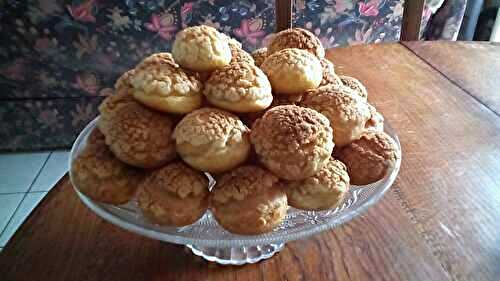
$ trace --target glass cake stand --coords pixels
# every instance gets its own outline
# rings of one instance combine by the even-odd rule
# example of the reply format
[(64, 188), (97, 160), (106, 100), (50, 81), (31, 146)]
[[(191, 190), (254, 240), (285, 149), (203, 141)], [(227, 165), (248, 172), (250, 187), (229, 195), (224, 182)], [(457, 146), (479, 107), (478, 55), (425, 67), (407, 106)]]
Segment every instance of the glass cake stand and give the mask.
[[(167, 242), (185, 245), (196, 255), (202, 257), (207, 260), (221, 264), (238, 265), (257, 262), (271, 257), (282, 249), (286, 242), (304, 238), (335, 227), (350, 220), (359, 215), (370, 206), (377, 202), (390, 187), (394, 181), (400, 169), (401, 159), (399, 159), (394, 168), (386, 177), (375, 183), (364, 186), (351, 186), (349, 191), (344, 200), (337, 208), (324, 211), (304, 211), (293, 208), (289, 208), (286, 218), (283, 223), (271, 232), (266, 234), (249, 236), (233, 234), (228, 232), (218, 225), (209, 210), (194, 224), (181, 228), (160, 226), (149, 222), (143, 217), (135, 199), (123, 205), (117, 206), (100, 203), (92, 200), (78, 191), (78, 187), (74, 186), (77, 194), (83, 203), (100, 217), (107, 221), (132, 232), (151, 238)], [(99, 116), (85, 127), (76, 140), (72, 148), (70, 158), (70, 168), (72, 162), (85, 146), (89, 134), (96, 126)], [(391, 127), (385, 124), (385, 132), (392, 136), (401, 150), (399, 139)], [(211, 178), (211, 188), (215, 183)]]

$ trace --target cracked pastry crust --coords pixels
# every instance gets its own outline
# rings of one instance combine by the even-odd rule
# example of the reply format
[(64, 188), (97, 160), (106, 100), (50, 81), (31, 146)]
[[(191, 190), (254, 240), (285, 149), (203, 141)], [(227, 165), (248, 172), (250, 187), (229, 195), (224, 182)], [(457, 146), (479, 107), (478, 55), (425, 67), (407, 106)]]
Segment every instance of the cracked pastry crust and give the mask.
[(140, 102), (149, 107), (160, 111), (179, 114), (184, 114), (201, 107), (202, 101), (202, 83), (193, 75), (189, 75), (185, 72), (176, 64), (169, 61), (163, 61), (164, 59), (155, 57), (151, 57), (146, 59), (136, 69), (131, 81), (133, 88), (133, 96)]
[[(134, 100), (130, 100), (122, 97), (122, 102), (106, 102), (100, 107), (101, 117), (97, 125), (105, 136), (106, 143), (118, 159), (130, 165), (142, 168), (153, 168), (161, 166), (176, 157), (175, 145), (171, 137), (173, 127), (173, 123), (169, 116), (151, 110), (145, 107)], [(109, 110), (111, 104), (116, 104), (113, 108), (113, 110)], [(115, 95), (118, 100), (119, 96)], [(112, 96), (106, 99), (111, 99)]]
[(129, 93), (131, 94), (133, 90), (133, 87), (131, 83), (131, 80), (135, 73), (135, 69), (131, 69), (121, 75), (117, 80), (114, 85), (115, 91), (117, 93)]
[(163, 167), (149, 172), (145, 179), (141, 185), (138, 194), (138, 204), (147, 219), (157, 224), (162, 225), (181, 227), (194, 223), (204, 214), (208, 207), (209, 201), (209, 183), (207, 177), (202, 173), (193, 169), (181, 162), (174, 162)]
[[(131, 91), (125, 91), (115, 90), (114, 94), (105, 98), (98, 108), (100, 115), (99, 126), (102, 131), (109, 129), (109, 124), (110, 116), (113, 116), (118, 109), (130, 103), (137, 103), (133, 97)], [(122, 80), (119, 84), (123, 86), (126, 80)], [(126, 76), (124, 74), (122, 77)]]
[(320, 84), (320, 88), (322, 86), (329, 86), (338, 87), (342, 85), (342, 81), (339, 76), (335, 73), (333, 63), (328, 60), (324, 58), (320, 60), (320, 61), (322, 68), (322, 79)]
[(289, 205), (296, 208), (306, 210), (323, 210), (335, 208), (342, 202), (349, 187), (349, 178), (346, 166), (341, 162), (331, 157), (329, 160), (318, 173), (301, 181), (288, 181), (285, 188), (287, 195)]
[(255, 166), (242, 166), (220, 176), (212, 193), (211, 203), (211, 208), (215, 218), (220, 225), (227, 230), (233, 233), (248, 235), (252, 235), (259, 234), (271, 231), (283, 221), (286, 215), (287, 209), (287, 197), (278, 178), (271, 173), (262, 168)]
[(306, 51), (298, 49), (284, 49), (269, 56), (260, 67), (268, 77), (270, 81), (274, 91), (280, 94), (301, 94), (308, 90), (317, 88), (320, 84), (322, 80), (322, 69), (320, 61), (313, 55)]
[(218, 32), (215, 28), (203, 25), (185, 28), (177, 34), (172, 49), (172, 54), (176, 62), (181, 65), (181, 66), (194, 71), (211, 71), (222, 67), (230, 63), (232, 57), (230, 48), (228, 42), (227, 37)]
[(343, 85), (348, 87), (351, 89), (364, 100), (366, 101), (368, 96), (368, 93), (366, 87), (357, 79), (353, 77), (342, 75), (340, 76), (339, 76)]
[[(135, 70), (140, 69), (148, 68), (152, 66), (156, 66), (162, 64), (171, 66), (176, 69), (181, 67), (175, 61), (171, 53), (165, 52), (161, 52), (159, 53), (155, 53), (144, 59), (135, 67)], [(182, 69), (187, 75), (191, 79), (193, 76), (197, 80), (203, 83), (209, 78), (211, 72), (198, 72), (185, 69)]]
[(328, 118), (333, 129), (333, 140), (336, 146), (343, 146), (359, 138), (364, 131), (366, 122), (370, 119), (371, 115), (368, 103), (363, 100), (350, 89), (346, 87), (320, 87), (320, 88), (310, 91), (304, 96), (301, 102), (301, 106), (311, 108), (318, 111)]
[(259, 67), (260, 67), (265, 60), (268, 56), (268, 51), (266, 47), (264, 47), (256, 50), (251, 54), (254, 60), (255, 65)]
[(172, 66), (174, 68), (178, 68), (180, 67), (175, 61), (171, 53), (165, 52), (159, 52), (161, 53), (156, 53), (149, 56), (142, 60), (135, 68), (135, 70), (139, 70), (153, 66), (162, 65), (160, 64), (168, 65)]
[(397, 159), (401, 157), (400, 152), (395, 141), (390, 136), (383, 132), (367, 131), (358, 139), (336, 151), (336, 155), (347, 167), (350, 178), (350, 183), (357, 185), (366, 185), (377, 181), (381, 179), (395, 166)]
[(268, 47), (268, 53), (271, 54), (287, 48), (294, 48), (301, 49), (307, 51), (317, 57), (318, 59), (322, 59), (325, 55), (325, 51), (320, 40), (312, 33), (310, 31), (300, 28), (291, 28), (279, 32), (275, 36), (271, 42)]
[(267, 111), (261, 118), (256, 120), (253, 125), (251, 135), (251, 140), (254, 145), (256, 153), (261, 163), (268, 169), (280, 178), (288, 180), (301, 180), (309, 177), (317, 173), (329, 159), (333, 149), (334, 145), (332, 138), (332, 130), (330, 123), (326, 117), (314, 110), (293, 105), (284, 105), (275, 107)]
[(125, 164), (117, 159), (105, 144), (104, 135), (95, 127), (87, 139), (87, 145), (79, 155), (74, 160), (71, 167), (71, 179), (75, 186), (77, 186), (79, 191), (94, 200), (105, 203), (117, 205), (126, 203), (132, 198), (140, 182), (144, 178), (141, 171)]
[(229, 65), (219, 70), (215, 70), (209, 79), (205, 84), (204, 93), (210, 103), (218, 107), (235, 112), (254, 112), (262, 110), (268, 107), (271, 103), (273, 99), (271, 85), (265, 74), (257, 66), (244, 62)]
[[(292, 95), (283, 95), (275, 94), (274, 96), (273, 94), (273, 99), (271, 104), (268, 108), (268, 109), (281, 105), (298, 105), (300, 102), (302, 98), (302, 94)], [(241, 119), (247, 124), (251, 127), (251, 126), (256, 120), (264, 115), (265, 111), (259, 111), (257, 112), (249, 112), (244, 114), (240, 114)]]
[(194, 111), (185, 116), (177, 125), (174, 131), (174, 137), (176, 144), (177, 151), (183, 160), (192, 167), (198, 170), (215, 173), (221, 173), (232, 169), (244, 162), (248, 157), (251, 149), (250, 140), (250, 131), (237, 116), (223, 110), (212, 108), (203, 108)]
[(247, 63), (252, 65), (255, 63), (253, 57), (249, 53), (242, 49), (241, 43), (240, 43), (236, 40), (227, 36), (228, 38), (228, 42), (231, 52), (232, 58), (230, 64), (237, 63)]

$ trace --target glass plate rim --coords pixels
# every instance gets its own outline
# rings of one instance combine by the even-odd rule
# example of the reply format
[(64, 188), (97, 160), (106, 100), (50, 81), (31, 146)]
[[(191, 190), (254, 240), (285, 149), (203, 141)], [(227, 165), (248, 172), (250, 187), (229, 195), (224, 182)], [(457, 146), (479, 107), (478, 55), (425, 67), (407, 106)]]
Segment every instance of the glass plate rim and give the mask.
[[(266, 237), (238, 235), (241, 239), (237, 240), (233, 239), (229, 240), (194, 238), (185, 237), (145, 228), (128, 221), (106, 210), (103, 206), (107, 204), (97, 202), (92, 200), (80, 192), (74, 184), (72, 178), (71, 167), (69, 170), (70, 180), (76, 193), (82, 202), (91, 210), (103, 219), (119, 227), (140, 235), (166, 242), (184, 245), (188, 244), (206, 247), (226, 247), (253, 246), (267, 244), (277, 244), (305, 238), (318, 233), (334, 228), (351, 220), (363, 213), (371, 206), (380, 200), (393, 184), (399, 173), (402, 159), (402, 148), (398, 136), (386, 121), (384, 125), (384, 131), (390, 131), (392, 136), (396, 142), (400, 151), (400, 155), (392, 171), (383, 179), (378, 182), (384, 182), (383, 189), (375, 193), (369, 198), (355, 209), (345, 213), (339, 217), (317, 226), (300, 232), (283, 235)], [(84, 129), (80, 132), (71, 149), (69, 159), (69, 168), (71, 166), (72, 160), (76, 154), (79, 147), (83, 140), (97, 124), (100, 116), (98, 116), (87, 124)], [(363, 190), (362, 186), (350, 191)]]

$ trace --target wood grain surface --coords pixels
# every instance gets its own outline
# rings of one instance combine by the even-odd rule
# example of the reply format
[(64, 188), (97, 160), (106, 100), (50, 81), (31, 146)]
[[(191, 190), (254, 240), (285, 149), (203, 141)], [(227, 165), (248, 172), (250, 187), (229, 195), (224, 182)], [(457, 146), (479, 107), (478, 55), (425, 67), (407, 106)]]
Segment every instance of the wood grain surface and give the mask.
[(487, 42), (476, 43), (464, 42), (404, 42), (403, 44), (410, 49), (418, 56), (474, 97), (500, 115), (500, 44)]
[[(400, 44), (389, 45), (356, 47), (329, 51), (328, 58), (338, 65), (337, 72), (354, 75), (366, 84), (369, 92), (369, 99), (382, 113), (399, 134), (403, 152), (402, 166), (397, 185), (392, 190), (399, 198), (414, 226), (452, 280), (497, 280), (500, 272), (500, 120), (498, 116), (415, 55)], [(457, 65), (463, 72), (467, 69)]]
[(359, 217), (339, 227), (304, 240), (287, 243), (285, 248), (271, 259), (255, 264), (243, 266), (219, 266), (204, 261), (188, 252), (181, 246), (156, 241), (130, 233), (101, 220), (79, 201), (66, 177), (54, 188), (17, 232), (0, 255), (0, 279), (5, 281), (16, 280), (468, 280), (498, 280), (500, 270), (500, 117), (403, 45), (397, 44), (384, 44), (330, 50), (326, 56), (335, 63), (337, 72), (357, 77), (367, 86), (370, 100), (399, 134), (403, 152), (401, 171), (394, 185), (381, 201)]

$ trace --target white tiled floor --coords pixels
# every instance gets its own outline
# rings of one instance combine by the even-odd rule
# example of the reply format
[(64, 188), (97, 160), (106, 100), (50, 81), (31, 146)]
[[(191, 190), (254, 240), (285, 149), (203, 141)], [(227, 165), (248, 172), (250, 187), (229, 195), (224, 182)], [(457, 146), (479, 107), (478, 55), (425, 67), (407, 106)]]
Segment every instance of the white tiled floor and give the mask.
[(47, 193), (68, 170), (68, 163), (69, 151), (56, 151), (52, 152), (30, 153), (0, 153), (0, 251), (5, 245), (18, 228)]
[(1, 154), (0, 161), (0, 193), (4, 193), (27, 192), (30, 186), (47, 159), (50, 153), (48, 152), (43, 152), (41, 153), (13, 153)]
[(43, 169), (40, 173), (33, 185), (30, 191), (48, 191), (54, 186), (54, 182), (56, 182), (68, 171), (68, 167), (69, 151), (56, 151), (51, 154), (46, 163)]

